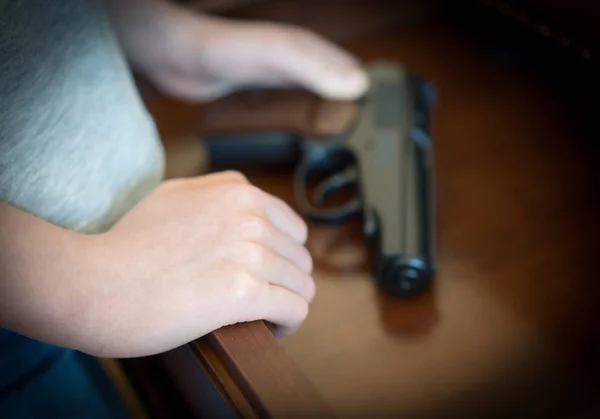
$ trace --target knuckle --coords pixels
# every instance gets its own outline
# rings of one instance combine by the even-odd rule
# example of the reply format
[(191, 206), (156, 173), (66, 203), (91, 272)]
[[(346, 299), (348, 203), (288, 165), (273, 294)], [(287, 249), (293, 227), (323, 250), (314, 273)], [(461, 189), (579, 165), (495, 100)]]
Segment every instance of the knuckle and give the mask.
[(261, 268), (267, 268), (270, 264), (271, 255), (269, 251), (264, 247), (257, 244), (249, 243), (243, 250), (243, 255), (244, 261), (248, 263), (249, 265)]
[(248, 216), (242, 221), (240, 228), (243, 236), (254, 240), (261, 241), (267, 237), (269, 233), (270, 227), (268, 222), (264, 218), (257, 216)]
[(244, 270), (239, 270), (232, 278), (230, 294), (234, 301), (234, 303), (243, 303), (256, 300), (260, 291), (260, 284), (251, 274)]
[(228, 179), (232, 181), (238, 182), (247, 183), (248, 181), (247, 177), (242, 173), (238, 171), (234, 170), (229, 170), (222, 172), (222, 175)]
[(259, 205), (260, 199), (260, 190), (257, 188), (249, 184), (240, 184), (233, 187), (234, 198), (236, 202), (245, 207), (255, 207)]

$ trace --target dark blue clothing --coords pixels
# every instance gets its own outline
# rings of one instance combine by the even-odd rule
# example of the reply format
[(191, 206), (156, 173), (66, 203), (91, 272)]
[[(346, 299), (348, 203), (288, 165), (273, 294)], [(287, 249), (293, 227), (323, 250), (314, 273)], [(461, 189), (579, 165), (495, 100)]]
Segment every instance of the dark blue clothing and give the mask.
[(33, 419), (56, 418), (81, 419), (123, 419), (127, 417), (127, 413), (118, 393), (105, 372), (94, 358), (74, 351), (40, 343), (5, 330), (0, 330), (0, 411), (0, 417), (8, 419)]

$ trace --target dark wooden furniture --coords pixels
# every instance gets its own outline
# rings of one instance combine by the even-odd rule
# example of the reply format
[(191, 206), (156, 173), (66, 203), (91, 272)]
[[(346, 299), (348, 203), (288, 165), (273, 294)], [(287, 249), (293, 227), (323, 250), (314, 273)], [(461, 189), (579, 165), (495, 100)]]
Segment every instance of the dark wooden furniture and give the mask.
[[(600, 393), (599, 280), (597, 256), (599, 231), (598, 147), (585, 129), (576, 107), (554, 86), (536, 74), (493, 62), (473, 39), (442, 20), (396, 28), (388, 26), (380, 33), (367, 34), (343, 44), (365, 61), (383, 58), (401, 62), (436, 84), (440, 99), (433, 126), (436, 155), (437, 235), (440, 267), (432, 293), (413, 301), (395, 301), (378, 292), (366, 268), (366, 249), (356, 222), (335, 228), (311, 227), (309, 247), (315, 259), (318, 294), (305, 325), (293, 336), (277, 341), (260, 322), (226, 328), (176, 350), (152, 359), (135, 361), (140, 373), (149, 365), (162, 369), (161, 383), (178, 394), (167, 399), (160, 391), (145, 399), (159, 417), (159, 406), (172, 406), (162, 416), (180, 417), (361, 418), (563, 418), (596, 417)], [(156, 97), (148, 102), (170, 151), (173, 174), (190, 176), (197, 172), (201, 154), (193, 137), (201, 128), (203, 107), (185, 105)], [(248, 173), (253, 183), (293, 204), (290, 173), (256, 172)]]

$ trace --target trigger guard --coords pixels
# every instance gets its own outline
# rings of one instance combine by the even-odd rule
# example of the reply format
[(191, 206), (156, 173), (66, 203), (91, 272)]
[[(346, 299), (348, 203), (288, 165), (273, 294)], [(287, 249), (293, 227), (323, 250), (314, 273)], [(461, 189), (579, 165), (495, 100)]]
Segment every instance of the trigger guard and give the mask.
[(316, 207), (308, 200), (306, 180), (310, 172), (308, 163), (302, 163), (294, 175), (294, 190), (296, 202), (304, 216), (311, 221), (317, 223), (340, 223), (359, 215), (362, 214), (362, 206), (361, 202), (358, 198), (354, 198), (348, 201), (343, 205), (334, 209), (324, 209)]
[(317, 223), (338, 224), (346, 221), (361, 214), (362, 208), (360, 201), (356, 198), (354, 198), (339, 208), (327, 210), (320, 209), (312, 207), (313, 209), (305, 212), (305, 216), (311, 221)]
[(317, 185), (313, 194), (313, 201), (320, 207), (324, 205), (329, 195), (338, 190), (351, 186), (356, 185), (358, 178), (357, 172), (355, 168), (349, 168), (340, 173), (324, 180)]

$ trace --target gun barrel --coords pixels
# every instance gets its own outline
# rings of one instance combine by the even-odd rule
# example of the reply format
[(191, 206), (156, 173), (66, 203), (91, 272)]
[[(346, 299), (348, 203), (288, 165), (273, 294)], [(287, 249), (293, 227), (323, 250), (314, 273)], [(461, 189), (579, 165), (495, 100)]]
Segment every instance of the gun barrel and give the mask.
[(292, 132), (275, 131), (271, 132), (247, 132), (206, 135), (202, 137), (202, 142), (210, 158), (211, 170), (233, 169), (238, 170), (280, 168), (287, 168), (295, 165), (299, 159), (300, 149), (299, 139)]

